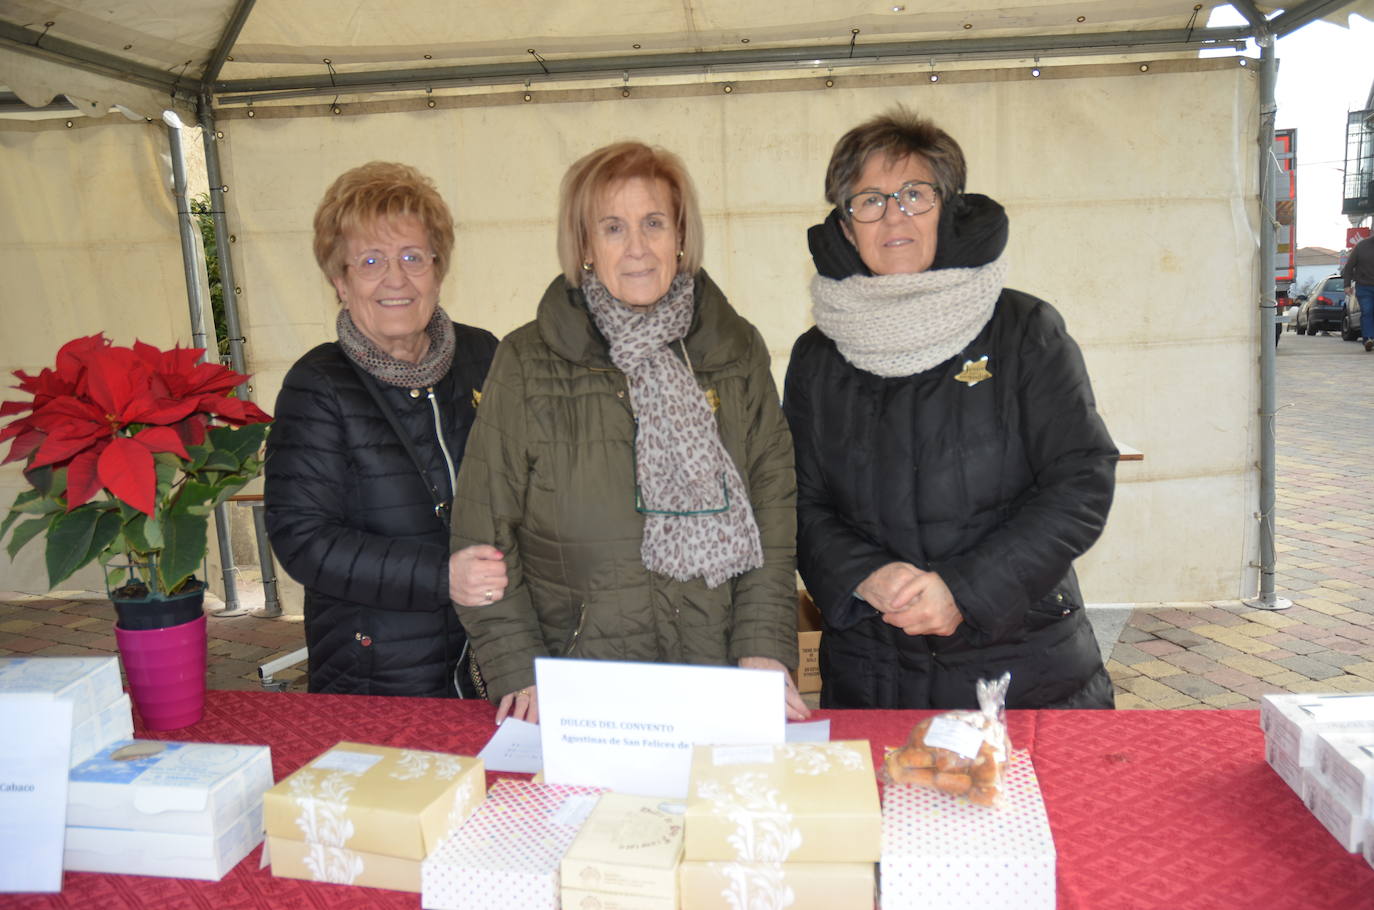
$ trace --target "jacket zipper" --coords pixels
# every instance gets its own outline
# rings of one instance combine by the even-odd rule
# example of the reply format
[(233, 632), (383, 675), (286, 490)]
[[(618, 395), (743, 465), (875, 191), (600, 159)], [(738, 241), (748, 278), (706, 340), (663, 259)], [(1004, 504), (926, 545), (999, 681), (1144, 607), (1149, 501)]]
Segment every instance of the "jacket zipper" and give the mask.
[[(441, 415), (434, 390), (432, 386), (426, 388), (426, 396), (430, 405), (434, 420), (434, 427), (437, 440), (444, 458), (444, 462), (450, 483), (450, 514), (453, 498), (456, 494), (456, 480), (452, 457), (445, 440), (442, 425)], [(464, 659), (471, 643), (465, 638), (459, 657), (454, 669), (454, 681), (455, 692), (458, 698), (464, 698), (458, 678)]]

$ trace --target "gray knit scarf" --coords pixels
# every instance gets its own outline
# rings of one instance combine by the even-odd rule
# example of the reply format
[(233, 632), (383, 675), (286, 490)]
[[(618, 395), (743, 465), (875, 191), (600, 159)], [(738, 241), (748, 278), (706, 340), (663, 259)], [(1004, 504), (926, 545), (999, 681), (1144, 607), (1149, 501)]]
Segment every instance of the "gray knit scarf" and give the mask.
[(346, 307), (342, 306), (336, 319), (338, 342), (346, 356), (374, 378), (389, 385), (409, 389), (431, 387), (451, 370), (455, 346), (455, 334), (452, 321), (441, 307), (436, 307), (425, 329), (430, 341), (429, 349), (418, 364), (396, 359), (380, 349), (358, 329)]
[(1008, 265), (1001, 256), (985, 265), (969, 268), (945, 268), (917, 273), (876, 276), (855, 275), (838, 281), (817, 275), (811, 285), (815, 323), (851, 365), (883, 377), (904, 377), (932, 368), (961, 352), (988, 322), (1004, 285)]
[(764, 563), (760, 535), (741, 476), (721, 441), (712, 411), (691, 370), (667, 346), (686, 337), (694, 314), (694, 281), (691, 275), (676, 275), (666, 295), (647, 311), (635, 311), (616, 300), (594, 275), (585, 276), (581, 288), (596, 326), (608, 340), (610, 360), (627, 375), (636, 421), (635, 455), (639, 505), (646, 513), (641, 555), (645, 568), (684, 582), (700, 576), (710, 588)]

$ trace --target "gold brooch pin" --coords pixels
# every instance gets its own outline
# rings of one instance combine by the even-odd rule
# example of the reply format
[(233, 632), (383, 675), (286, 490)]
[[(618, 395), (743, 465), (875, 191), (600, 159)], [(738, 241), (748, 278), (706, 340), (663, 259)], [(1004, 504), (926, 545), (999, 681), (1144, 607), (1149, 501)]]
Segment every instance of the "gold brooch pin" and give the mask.
[(472, 406), (475, 410), (479, 406), (482, 395), (480, 390), (476, 389), (472, 389), (472, 395), (471, 400)]
[(987, 367), (989, 357), (985, 355), (976, 361), (966, 360), (962, 370), (954, 378), (958, 381), (966, 383), (970, 388), (983, 380), (991, 379), (992, 375)]
[(720, 400), (717, 391), (713, 388), (705, 390), (705, 395), (707, 402), (714, 414), (718, 410), (720, 405)]

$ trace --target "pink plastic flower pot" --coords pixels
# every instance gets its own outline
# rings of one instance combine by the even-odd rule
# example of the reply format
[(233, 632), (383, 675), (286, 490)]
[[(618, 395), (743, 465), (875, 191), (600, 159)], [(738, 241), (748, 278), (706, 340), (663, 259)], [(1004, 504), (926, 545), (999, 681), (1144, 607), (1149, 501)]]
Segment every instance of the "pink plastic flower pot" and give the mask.
[(207, 643), (206, 618), (202, 615), (192, 621), (161, 629), (143, 630), (125, 630), (116, 625), (115, 633), (132, 700), (146, 729), (154, 731), (174, 730), (195, 724), (203, 716), (206, 681)]

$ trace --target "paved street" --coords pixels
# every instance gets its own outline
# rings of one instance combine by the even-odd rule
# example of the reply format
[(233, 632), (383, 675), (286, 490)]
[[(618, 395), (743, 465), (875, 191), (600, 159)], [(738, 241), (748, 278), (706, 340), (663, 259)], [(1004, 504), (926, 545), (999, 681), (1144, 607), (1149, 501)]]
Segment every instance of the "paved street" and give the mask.
[[(1295, 604), (1282, 612), (1256, 611), (1239, 602), (1162, 605), (1134, 609), (1122, 625), (1106, 610), (1097, 616), (1103, 628), (1120, 631), (1104, 644), (1122, 708), (1253, 708), (1264, 692), (1374, 691), (1374, 355), (1334, 335), (1311, 337), (1285, 332), (1278, 349), (1278, 593)], [(42, 596), (0, 591), (0, 655), (113, 653), (112, 612), (101, 594)], [(265, 619), (251, 615), (210, 618), (210, 688), (247, 690), (259, 686), (256, 666), (303, 646), (303, 628), (298, 618)], [(261, 595), (247, 574), (242, 580), (244, 605), (261, 604)], [(295, 690), (305, 686), (302, 666), (276, 673)]]

